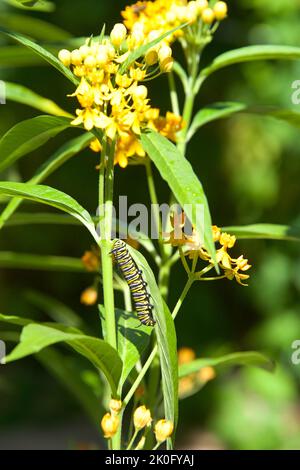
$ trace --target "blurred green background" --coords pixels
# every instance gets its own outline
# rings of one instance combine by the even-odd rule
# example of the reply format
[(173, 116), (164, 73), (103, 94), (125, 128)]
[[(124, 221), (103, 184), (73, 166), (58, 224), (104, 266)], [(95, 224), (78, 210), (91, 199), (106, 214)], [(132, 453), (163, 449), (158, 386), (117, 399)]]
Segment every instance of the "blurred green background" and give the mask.
[[(178, 447), (192, 448), (267, 449), (300, 449), (300, 367), (291, 363), (292, 342), (300, 337), (300, 245), (293, 242), (245, 241), (237, 244), (236, 253), (243, 253), (253, 265), (248, 289), (227, 281), (195, 285), (176, 321), (179, 346), (191, 346), (199, 356), (207, 357), (233, 351), (255, 349), (265, 352), (277, 361), (277, 368), (274, 374), (251, 368), (231, 370), (221, 373), (199, 393), (180, 402), (180, 423), (178, 431)], [(188, 156), (205, 187), (215, 224), (220, 226), (259, 223), (299, 224), (300, 136), (300, 130), (268, 118), (238, 115), (232, 118), (207, 125), (199, 132), (188, 149)], [(0, 448), (48, 448), (102, 446), (96, 428), (88, 419), (75, 398), (34, 357), (0, 368)], [(223, 51), (251, 44), (279, 44), (299, 46), (300, 0), (263, 2), (256, 0), (229, 0), (230, 15), (217, 32), (214, 42), (205, 51), (203, 60), (206, 64)], [(85, 307), (80, 304), (81, 291), (93, 282), (93, 275), (0, 268), (0, 311), (5, 314), (20, 315), (49, 321), (49, 316), (32, 291), (40, 292), (69, 306), (97, 333), (99, 327), (96, 307)], [(216, 101), (242, 101), (250, 104), (277, 105), (297, 109), (291, 102), (292, 83), (300, 77), (300, 62), (258, 62), (227, 68), (212, 76), (205, 84), (197, 103), (197, 108)], [(129, 1), (71, 0), (58, 0), (54, 11), (46, 13), (17, 10), (0, 0), (0, 24), (6, 13), (11, 12), (45, 20), (77, 37), (97, 35), (105, 22), (108, 29), (120, 19), (119, 12)], [(0, 251), (80, 257), (91, 245), (90, 239), (81, 228), (34, 226), (6, 227), (0, 231)], [(42, 65), (15, 67), (7, 67), (7, 59), (1, 50), (8, 43), (1, 37), (0, 42), (0, 78), (25, 85), (73, 112), (74, 102), (65, 96), (73, 91), (71, 85), (53, 69)], [(47, 183), (72, 195), (93, 213), (96, 209), (97, 193), (96, 155), (85, 150), (48, 179)], [(2, 179), (27, 180), (43, 161), (70, 136), (75, 136), (77, 131), (71, 130), (59, 135), (48, 144), (21, 161), (17, 168), (2, 175)], [(133, 166), (116, 172), (116, 189), (118, 194), (129, 196), (129, 202), (147, 202), (143, 167)], [(0, 108), (0, 135), (16, 123), (40, 113), (22, 105), (10, 102)], [(152, 103), (165, 111), (170, 110), (166, 78), (162, 77), (151, 84)], [(185, 271), (178, 265), (173, 272), (169, 305), (174, 305), (185, 281)], [(80, 360), (62, 347), (61, 351), (75, 372)], [(168, 190), (157, 173), (160, 202), (168, 201)], [(92, 372), (86, 369), (85, 382), (95, 381)], [(26, 211), (42, 211), (38, 206), (26, 204)], [(41, 31), (39, 39), (45, 39)], [(23, 31), (20, 25), (15, 30)]]

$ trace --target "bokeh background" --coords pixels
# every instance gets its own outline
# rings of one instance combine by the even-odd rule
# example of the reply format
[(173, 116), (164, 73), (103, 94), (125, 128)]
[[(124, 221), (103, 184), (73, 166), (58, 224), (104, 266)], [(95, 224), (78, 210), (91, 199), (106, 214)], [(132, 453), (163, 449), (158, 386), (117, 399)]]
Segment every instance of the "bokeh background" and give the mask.
[[(277, 361), (276, 372), (272, 374), (255, 368), (231, 369), (221, 373), (197, 394), (180, 402), (180, 423), (178, 431), (178, 448), (268, 449), (300, 449), (300, 367), (291, 364), (292, 342), (300, 337), (300, 248), (296, 242), (240, 241), (237, 250), (245, 254), (253, 266), (248, 289), (227, 281), (194, 285), (177, 321), (179, 346), (193, 347), (199, 357), (215, 356), (232, 351), (256, 349), (264, 352)], [(245, 115), (238, 116), (208, 125), (197, 134), (188, 150), (188, 155), (206, 190), (215, 224), (221, 226), (249, 224), (262, 222), (299, 225), (300, 130), (272, 119)], [(103, 445), (94, 417), (88, 417), (80, 402), (80, 392), (75, 396), (40, 357), (26, 359), (0, 369), (0, 448), (86, 448)], [(68, 306), (96, 333), (99, 327), (96, 307), (86, 307), (80, 304), (80, 294), (93, 280), (91, 274), (8, 268), (1, 252), (47, 254), (80, 258), (92, 242), (81, 228), (29, 225), (4, 227), (0, 232), (0, 311), (5, 314), (15, 314), (48, 321)], [(300, 0), (263, 2), (256, 0), (229, 0), (230, 16), (221, 26), (203, 57), (204, 65), (223, 51), (251, 44), (282, 44), (299, 46)], [(297, 109), (291, 102), (292, 82), (300, 78), (300, 62), (260, 62), (231, 67), (216, 73), (207, 81), (197, 102), (197, 108), (216, 101), (236, 100), (252, 104), (271, 104)], [(67, 31), (74, 37), (97, 35), (105, 22), (108, 29), (120, 19), (119, 12), (129, 1), (73, 0), (58, 0), (54, 11), (47, 13), (25, 11), (21, 14), (45, 20)], [(72, 91), (69, 83), (53, 69), (37, 63), (34, 57), (32, 66), (17, 66), (14, 57), (7, 54), (7, 41), (0, 36), (0, 78), (25, 85), (73, 112), (74, 102), (65, 96)], [(97, 189), (96, 155), (85, 150), (48, 179), (47, 183), (72, 195), (93, 213), (96, 209)], [(21, 160), (17, 167), (1, 176), (13, 180), (27, 180), (44, 160), (69, 137), (75, 137), (77, 130), (63, 132), (42, 148)], [(116, 191), (120, 194), (127, 194), (130, 202), (147, 202), (143, 167), (133, 166), (116, 172)], [(10, 102), (0, 108), (0, 135), (16, 123), (40, 113), (22, 105)], [(93, 372), (64, 347), (56, 349), (74, 372), (82, 375), (88, 384), (97, 386)], [(152, 103), (166, 111), (170, 109), (166, 79), (162, 77), (151, 84)], [(178, 264), (173, 273), (169, 304), (174, 305), (185, 281), (184, 270)], [(168, 200), (168, 190), (156, 173), (161, 203)], [(6, 11), (21, 13), (0, 0), (0, 21)], [(22, 208), (28, 212), (42, 211), (39, 207), (27, 204)], [(9, 329), (1, 327), (3, 336)], [(23, 32), (20, 25), (14, 29)]]

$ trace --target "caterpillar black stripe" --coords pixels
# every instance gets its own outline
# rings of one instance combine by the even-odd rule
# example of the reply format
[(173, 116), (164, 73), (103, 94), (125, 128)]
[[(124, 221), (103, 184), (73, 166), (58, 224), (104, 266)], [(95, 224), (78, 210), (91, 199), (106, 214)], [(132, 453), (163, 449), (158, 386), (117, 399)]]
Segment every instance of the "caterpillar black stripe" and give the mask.
[(156, 323), (152, 313), (153, 307), (150, 302), (150, 296), (147, 291), (146, 287), (147, 285), (142, 276), (142, 271), (138, 269), (136, 264), (128, 250), (125, 243), (121, 240), (116, 240), (113, 245), (112, 253), (114, 258), (123, 274), (125, 279), (128, 284), (139, 320), (144, 325), (153, 327)]

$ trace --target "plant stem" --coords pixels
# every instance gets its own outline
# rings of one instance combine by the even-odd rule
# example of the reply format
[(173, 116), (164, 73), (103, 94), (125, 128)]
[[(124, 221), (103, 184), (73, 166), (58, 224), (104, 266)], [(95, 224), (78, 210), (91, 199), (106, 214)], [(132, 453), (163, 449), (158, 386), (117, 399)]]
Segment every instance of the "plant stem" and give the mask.
[(138, 434), (139, 430), (137, 429), (135, 429), (135, 431), (126, 450), (131, 450), (131, 449), (136, 438)]
[(113, 272), (112, 259), (110, 254), (111, 248), (112, 215), (113, 201), (114, 152), (115, 148), (114, 142), (111, 144), (107, 164), (106, 163), (107, 144), (105, 138), (102, 146), (100, 171), (99, 178), (99, 214), (100, 236), (101, 259), (104, 299), (105, 315), (107, 334), (107, 342), (115, 348), (117, 348), (114, 303), (113, 276)]
[(180, 114), (179, 102), (177, 93), (175, 79), (174, 74), (172, 71), (167, 74), (168, 76), (169, 86), (170, 92), (170, 96), (172, 108), (173, 113), (179, 116)]
[(147, 178), (148, 187), (150, 196), (151, 204), (151, 213), (153, 212), (154, 217), (155, 221), (160, 249), (162, 256), (164, 256), (164, 247), (162, 237), (162, 225), (160, 217), (159, 205), (153, 175), (151, 163), (150, 159), (147, 158), (145, 163)]
[(184, 300), (192, 285), (195, 279), (193, 273), (188, 279), (188, 280), (176, 304), (172, 313), (172, 318), (175, 319), (182, 305)]
[[(158, 350), (157, 343), (153, 349), (135, 381), (123, 401), (124, 408), (128, 404), (145, 375), (152, 363), (156, 355)], [(186, 296), (195, 279), (194, 278), (194, 273), (189, 278), (177, 303), (172, 313), (172, 318), (175, 319)]]

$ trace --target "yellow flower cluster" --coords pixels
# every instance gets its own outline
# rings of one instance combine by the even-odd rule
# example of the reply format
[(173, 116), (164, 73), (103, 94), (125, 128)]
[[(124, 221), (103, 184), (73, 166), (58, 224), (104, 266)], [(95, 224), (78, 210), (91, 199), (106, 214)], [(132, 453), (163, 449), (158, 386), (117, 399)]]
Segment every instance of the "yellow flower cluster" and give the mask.
[[(122, 408), (122, 402), (119, 400), (111, 399), (109, 405), (110, 411), (104, 415), (101, 421), (101, 425), (104, 435), (104, 437), (108, 439), (113, 437), (116, 433), (119, 427), (120, 422), (119, 415)], [(134, 428), (136, 432), (133, 437), (132, 441), (134, 441), (138, 432), (146, 428), (150, 428), (153, 421), (150, 410), (143, 405), (141, 405), (134, 410), (133, 417)], [(161, 418), (154, 426), (154, 432), (156, 437), (157, 443), (162, 443), (172, 435), (174, 428), (173, 422)], [(139, 441), (135, 449), (136, 450), (140, 450), (144, 447), (145, 441), (144, 435)]]
[[(230, 280), (234, 279), (241, 285), (247, 285), (242, 281), (246, 281), (250, 276), (244, 273), (252, 267), (248, 264), (248, 260), (242, 255), (237, 258), (232, 258), (228, 252), (228, 250), (232, 249), (236, 242), (236, 237), (225, 232), (222, 232), (220, 228), (216, 226), (212, 226), (214, 243), (219, 243), (220, 247), (217, 250), (217, 261), (224, 274), (221, 278), (226, 278)], [(185, 215), (181, 213), (181, 214), (172, 216), (171, 223), (174, 230), (171, 233), (167, 234), (169, 238), (166, 242), (174, 246), (185, 248), (185, 255), (188, 255), (190, 259), (199, 258), (213, 266), (213, 262), (209, 254), (204, 246), (200, 236), (196, 229), (193, 227), (192, 234), (186, 234), (184, 229), (186, 224)]]
[[(143, 33), (151, 40), (164, 33), (185, 23), (192, 24), (201, 21), (205, 24), (209, 25), (222, 20), (227, 17), (227, 4), (222, 1), (217, 2), (211, 9), (207, 0), (197, 0), (193, 1), (183, 0), (156, 0), (154, 1), (138, 1), (136, 4), (126, 7), (122, 14), (126, 27), (131, 31), (138, 29), (142, 29)], [(174, 41), (185, 34), (183, 30), (177, 30), (165, 40), (170, 43)]]
[[(179, 397), (182, 399), (187, 397), (193, 394), (204, 386), (208, 382), (212, 380), (216, 377), (215, 369), (209, 366), (201, 368), (198, 372), (190, 374), (184, 377), (179, 380)], [(196, 355), (194, 350), (187, 347), (183, 347), (178, 350), (178, 364), (181, 365), (190, 363), (196, 359)]]
[[(71, 51), (64, 49), (59, 52), (59, 59), (66, 66), (70, 68), (75, 76), (79, 78), (80, 82), (75, 92), (71, 96), (76, 96), (81, 108), (76, 110), (77, 117), (72, 121), (72, 125), (83, 125), (88, 132), (94, 128), (100, 129), (111, 141), (116, 140), (116, 163), (123, 167), (127, 166), (128, 158), (133, 156), (144, 157), (145, 154), (137, 138), (143, 128), (159, 129), (163, 134), (174, 140), (176, 132), (181, 129), (181, 118), (170, 113), (164, 118), (160, 116), (160, 111), (151, 107), (149, 103), (148, 88), (141, 82), (155, 77), (161, 73), (170, 71), (173, 65), (172, 50), (165, 42), (156, 45), (148, 50), (145, 56), (132, 63), (128, 63), (126, 70), (121, 69), (131, 52), (148, 41), (141, 29), (137, 28), (129, 35), (126, 28), (122, 23), (115, 25), (109, 37), (89, 40), (78, 49)], [(96, 141), (92, 145), (92, 149), (97, 151), (101, 149), (100, 143)]]

